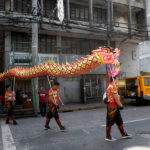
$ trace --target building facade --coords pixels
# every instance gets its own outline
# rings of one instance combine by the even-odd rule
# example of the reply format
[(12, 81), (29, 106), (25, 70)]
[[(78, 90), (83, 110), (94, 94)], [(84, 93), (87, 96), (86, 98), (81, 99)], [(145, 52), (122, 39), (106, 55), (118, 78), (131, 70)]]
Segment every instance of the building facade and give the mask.
[[(121, 77), (140, 75), (139, 62), (139, 48), (138, 44), (148, 38), (147, 26), (146, 7), (145, 0), (79, 0), (64, 0), (64, 12), (65, 18), (62, 24), (60, 23), (57, 16), (57, 0), (39, 0), (37, 8), (33, 8), (31, 0), (0, 0), (0, 55), (1, 63), (0, 70), (1, 72), (17, 65), (25, 66), (27, 65), (31, 65), (30, 59), (32, 56), (32, 23), (38, 23), (38, 62), (39, 64), (45, 61), (50, 60), (61, 63), (72, 62), (91, 53), (92, 50), (102, 46), (121, 47), (121, 55), (120, 59), (121, 63)], [(95, 100), (100, 101), (101, 98), (105, 89), (106, 79), (106, 68), (105, 65), (97, 68), (88, 74), (77, 77), (69, 78), (57, 78), (61, 84), (60, 93), (65, 103), (78, 103), (83, 101), (92, 102)], [(22, 90), (26, 92), (31, 92), (31, 87), (30, 82), (16, 80), (16, 90)], [(46, 77), (42, 77), (38, 79), (39, 81), (39, 87), (44, 86), (47, 91), (49, 87), (48, 82)], [(37, 10), (37, 16), (33, 15), (34, 10)]]
[[(140, 64), (140, 71), (141, 75), (149, 75), (150, 71), (149, 62), (150, 64), (150, 43), (149, 39), (145, 41), (140, 43), (139, 45), (140, 57), (139, 56)], [(150, 30), (150, 25), (149, 27), (150, 23), (150, 1), (146, 0), (146, 12), (147, 24), (147, 28), (149, 32)], [(148, 31), (148, 36), (150, 35)]]

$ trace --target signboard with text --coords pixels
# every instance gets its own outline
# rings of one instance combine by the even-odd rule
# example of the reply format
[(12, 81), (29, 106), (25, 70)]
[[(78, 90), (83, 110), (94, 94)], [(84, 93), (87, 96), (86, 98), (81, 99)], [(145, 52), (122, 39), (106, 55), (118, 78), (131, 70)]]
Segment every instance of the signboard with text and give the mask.
[[(32, 63), (32, 54), (26, 53), (19, 53), (15, 52), (17, 53), (10, 53), (10, 60), (9, 64), (12, 65), (17, 65), (15, 66), (20, 65), (20, 66), (23, 65), (31, 65)], [(59, 55), (55, 54), (38, 54), (38, 59), (39, 61), (37, 62), (40, 62), (36, 65), (41, 64), (47, 61), (52, 61), (56, 63), (60, 62), (59, 61)]]
[(10, 53), (10, 65), (31, 65), (32, 61), (32, 55), (28, 53), (16, 53), (18, 52), (14, 53), (12, 53), (14, 52)]
[(39, 54), (39, 64), (41, 64), (47, 61), (52, 61), (56, 63), (60, 62), (59, 61), (59, 55), (55, 54)]

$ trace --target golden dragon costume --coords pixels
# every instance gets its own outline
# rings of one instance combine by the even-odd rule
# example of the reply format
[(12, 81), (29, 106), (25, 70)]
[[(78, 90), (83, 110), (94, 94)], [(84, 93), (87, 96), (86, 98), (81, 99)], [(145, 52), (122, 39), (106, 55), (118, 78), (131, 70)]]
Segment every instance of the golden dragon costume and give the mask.
[(16, 67), (6, 71), (2, 73), (0, 73), (0, 81), (2, 81), (8, 79), (12, 77), (16, 77), (22, 79), (29, 79), (47, 75), (49, 76), (58, 77), (69, 77), (76, 76), (87, 73), (88, 72), (103, 64), (114, 64), (112, 65), (116, 67), (113, 70), (117, 75), (120, 69), (119, 57), (120, 53), (119, 49), (115, 49), (113, 52), (109, 52), (104, 48), (100, 48), (96, 50), (93, 50), (91, 55), (89, 55), (85, 58), (80, 59), (82, 60), (77, 60), (76, 62), (71, 64), (67, 63), (65, 64), (67, 65), (61, 64), (57, 64), (53, 62), (53, 63), (49, 61), (42, 64), (43, 65), (36, 66), (29, 68)]

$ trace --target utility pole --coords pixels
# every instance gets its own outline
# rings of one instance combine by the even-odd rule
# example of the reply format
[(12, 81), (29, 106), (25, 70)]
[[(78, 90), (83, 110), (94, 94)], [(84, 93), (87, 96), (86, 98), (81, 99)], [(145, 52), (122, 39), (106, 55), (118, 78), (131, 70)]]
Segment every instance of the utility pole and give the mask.
[(111, 44), (110, 43), (110, 39), (111, 25), (111, 15), (110, 8), (111, 10), (110, 0), (108, 0), (107, 3), (107, 45), (109, 48)]
[[(110, 47), (111, 45), (111, 33), (110, 35), (112, 27), (112, 25), (111, 27), (112, 19), (112, 14), (111, 10), (112, 12), (111, 4), (111, 0), (107, 0), (106, 3), (107, 1), (107, 37), (106, 35), (107, 39), (107, 47)], [(107, 68), (107, 64), (106, 67), (106, 89), (108, 87), (109, 81), (109, 76)]]
[(128, 34), (129, 38), (132, 38), (132, 9), (130, 0), (128, 0)]
[[(38, 65), (38, 24), (35, 20), (32, 24), (32, 65), (34, 66)], [(34, 78), (36, 79), (32, 79), (32, 84), (33, 100), (34, 110), (37, 115), (37, 111), (39, 107), (38, 99), (36, 98), (38, 98), (35, 91), (36, 85), (38, 88), (38, 78)], [(37, 18), (38, 10), (38, 0), (32, 0), (32, 12), (34, 17)]]
[(93, 23), (93, 0), (89, 0), (89, 17), (90, 27), (92, 27)]

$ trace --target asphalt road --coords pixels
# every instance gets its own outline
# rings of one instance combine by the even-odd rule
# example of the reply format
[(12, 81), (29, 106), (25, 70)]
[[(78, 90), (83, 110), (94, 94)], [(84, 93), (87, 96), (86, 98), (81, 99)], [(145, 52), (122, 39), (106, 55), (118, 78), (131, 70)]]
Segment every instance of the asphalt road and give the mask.
[[(18, 126), (14, 126), (11, 124), (6, 128), (5, 123), (4, 125), (4, 120), (1, 120), (0, 141), (0, 150), (60, 150), (145, 150), (150, 149), (150, 105), (137, 106), (131, 103), (121, 112), (125, 123), (124, 124), (126, 130), (133, 135), (132, 139), (125, 140), (121, 139), (120, 134), (115, 125), (113, 128), (112, 135), (118, 140), (112, 143), (104, 141), (105, 135), (105, 123), (106, 109), (99, 109), (93, 110), (72, 112), (64, 113), (60, 113), (60, 117), (63, 123), (67, 128), (66, 132), (61, 132), (57, 126), (54, 120), (51, 120), (51, 126), (52, 130), (47, 130), (49, 131), (44, 130), (45, 118), (39, 117), (35, 118), (19, 119), (17, 120), (19, 124)], [(3, 137), (1, 136), (3, 132)]]
[(1, 128), (0, 129), (0, 150), (3, 150), (2, 139)]

